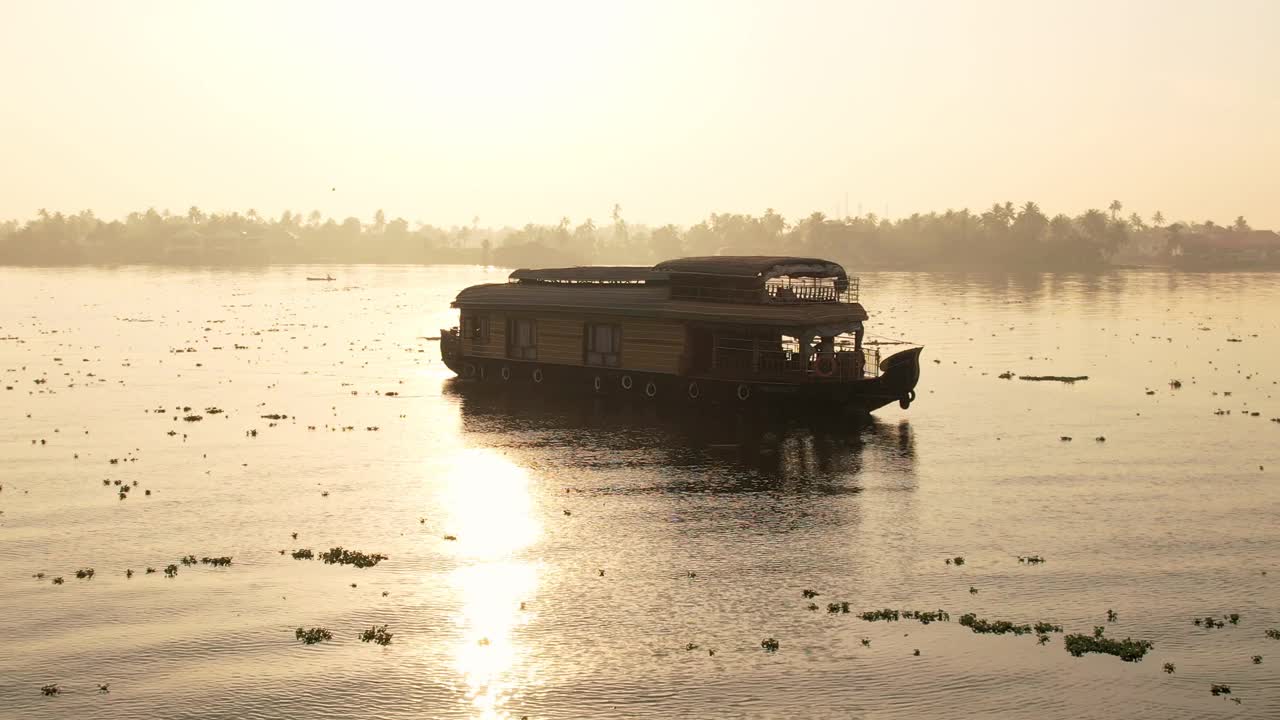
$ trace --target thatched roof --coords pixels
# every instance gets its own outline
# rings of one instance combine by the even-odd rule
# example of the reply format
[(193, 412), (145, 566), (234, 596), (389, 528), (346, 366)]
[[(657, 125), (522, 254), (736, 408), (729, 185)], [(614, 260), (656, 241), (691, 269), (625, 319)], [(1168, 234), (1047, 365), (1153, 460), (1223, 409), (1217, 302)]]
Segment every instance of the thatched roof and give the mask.
[(660, 286), (619, 286), (563, 285), (528, 283), (502, 283), (472, 286), (461, 291), (452, 305), (467, 310), (523, 310), (581, 315), (614, 315), (784, 327), (806, 327), (866, 320), (868, 315), (860, 304), (850, 303), (745, 304), (670, 299), (668, 288)]
[(757, 278), (785, 275), (796, 277), (846, 277), (846, 273), (840, 265), (824, 259), (786, 256), (705, 256), (683, 258), (665, 261), (654, 266), (654, 270), (675, 274), (691, 274)]
[(508, 278), (512, 280), (538, 282), (599, 282), (603, 283), (652, 281), (666, 279), (667, 274), (656, 272), (651, 267), (637, 266), (576, 266), (578, 267), (531, 269), (523, 268), (513, 271)]

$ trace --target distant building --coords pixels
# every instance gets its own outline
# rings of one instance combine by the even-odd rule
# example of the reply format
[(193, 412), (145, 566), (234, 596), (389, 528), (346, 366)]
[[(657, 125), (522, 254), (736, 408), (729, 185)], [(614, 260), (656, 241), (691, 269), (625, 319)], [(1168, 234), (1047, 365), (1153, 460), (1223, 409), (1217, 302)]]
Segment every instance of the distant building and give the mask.
[(1280, 233), (1264, 230), (1253, 230), (1239, 231), (1224, 229), (1215, 231), (1182, 234), (1170, 239), (1169, 252), (1174, 266), (1183, 269), (1236, 269), (1243, 270), (1280, 268)]

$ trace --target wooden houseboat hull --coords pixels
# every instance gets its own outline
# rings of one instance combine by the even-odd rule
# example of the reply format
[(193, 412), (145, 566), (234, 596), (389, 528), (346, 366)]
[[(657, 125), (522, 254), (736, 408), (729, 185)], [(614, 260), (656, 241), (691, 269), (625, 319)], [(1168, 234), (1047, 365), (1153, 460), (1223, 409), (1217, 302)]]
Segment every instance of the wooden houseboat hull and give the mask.
[(905, 410), (915, 398), (915, 388), (920, 376), (919, 358), (922, 348), (912, 348), (891, 356), (881, 363), (883, 370), (880, 376), (858, 380), (800, 383), (774, 382), (766, 380), (730, 379), (707, 376), (700, 377), (629, 370), (540, 363), (536, 362), (462, 355), (448, 352), (442, 337), (442, 354), (445, 364), (464, 381), (504, 391), (553, 393), (558, 396), (594, 396), (691, 405), (711, 404), (727, 408), (801, 410), (808, 414), (866, 414), (896, 402)]

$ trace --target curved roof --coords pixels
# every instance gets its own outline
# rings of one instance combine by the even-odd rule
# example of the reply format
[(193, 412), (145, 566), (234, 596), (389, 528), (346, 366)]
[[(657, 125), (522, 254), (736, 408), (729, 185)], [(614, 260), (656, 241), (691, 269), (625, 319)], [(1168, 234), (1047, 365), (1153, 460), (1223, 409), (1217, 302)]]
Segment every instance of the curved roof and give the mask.
[(533, 310), (570, 313), (578, 315), (616, 315), (783, 327), (807, 327), (867, 320), (866, 310), (858, 303), (749, 304), (670, 299), (668, 288), (660, 286), (610, 286), (498, 283), (472, 286), (460, 291), (454, 303), (456, 307), (475, 310)]
[(698, 274), (757, 278), (766, 275), (781, 275), (823, 277), (846, 277), (845, 271), (840, 265), (824, 259), (786, 256), (703, 256), (674, 259), (662, 262), (654, 266), (654, 270), (672, 273)]
[(512, 280), (546, 282), (631, 282), (661, 280), (666, 279), (666, 274), (658, 272), (647, 266), (578, 266), (566, 268), (517, 269), (508, 276)]

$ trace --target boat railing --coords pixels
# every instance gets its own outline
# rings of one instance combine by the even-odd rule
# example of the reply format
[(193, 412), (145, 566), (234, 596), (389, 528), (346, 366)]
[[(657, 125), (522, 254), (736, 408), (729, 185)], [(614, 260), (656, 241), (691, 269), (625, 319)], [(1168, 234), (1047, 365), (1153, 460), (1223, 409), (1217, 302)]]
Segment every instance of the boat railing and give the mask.
[(678, 300), (693, 300), (752, 304), (791, 304), (830, 303), (853, 304), (859, 302), (860, 280), (856, 276), (844, 280), (824, 283), (805, 278), (777, 278), (766, 281), (762, 287), (750, 288), (739, 288), (711, 285), (674, 284), (671, 288), (671, 298)]
[(808, 359), (796, 349), (786, 347), (775, 341), (744, 339), (721, 339), (715, 350), (712, 366), (713, 371), (721, 375), (736, 377), (785, 380), (798, 382), (849, 381), (876, 377), (880, 374), (879, 366), (880, 356), (877, 348), (868, 347), (859, 352), (853, 346), (840, 345), (828, 352), (814, 351)]

